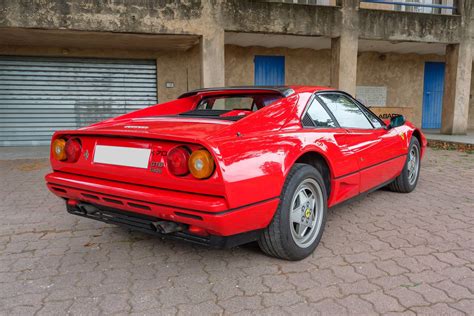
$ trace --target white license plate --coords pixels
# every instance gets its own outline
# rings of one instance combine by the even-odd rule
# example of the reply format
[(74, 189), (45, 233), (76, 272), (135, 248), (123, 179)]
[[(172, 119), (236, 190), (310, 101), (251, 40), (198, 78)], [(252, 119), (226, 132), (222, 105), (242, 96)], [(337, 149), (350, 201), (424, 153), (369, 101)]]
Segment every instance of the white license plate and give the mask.
[(148, 165), (151, 149), (140, 148), (122, 147), (114, 146), (96, 145), (95, 149), (93, 162), (107, 164), (140, 168), (148, 169)]

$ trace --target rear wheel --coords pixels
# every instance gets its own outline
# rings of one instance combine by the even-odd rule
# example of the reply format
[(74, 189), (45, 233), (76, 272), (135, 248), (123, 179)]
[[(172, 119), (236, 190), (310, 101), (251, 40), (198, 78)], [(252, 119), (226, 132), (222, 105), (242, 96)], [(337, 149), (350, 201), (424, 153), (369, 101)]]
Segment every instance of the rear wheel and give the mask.
[(295, 164), (291, 170), (285, 182), (280, 199), (280, 203), (272, 221), (262, 234), (258, 242), (261, 249), (267, 254), (276, 257), (289, 260), (300, 260), (306, 257), (312, 253), (319, 243), (324, 229), (326, 219), (327, 207), (327, 194), (323, 179), (319, 171), (310, 165), (302, 164)]
[(412, 137), (406, 162), (404, 167), (401, 173), (393, 182), (388, 185), (389, 189), (395, 192), (408, 193), (414, 190), (417, 184), (419, 176), (420, 168), (420, 145), (418, 140), (416, 137)]

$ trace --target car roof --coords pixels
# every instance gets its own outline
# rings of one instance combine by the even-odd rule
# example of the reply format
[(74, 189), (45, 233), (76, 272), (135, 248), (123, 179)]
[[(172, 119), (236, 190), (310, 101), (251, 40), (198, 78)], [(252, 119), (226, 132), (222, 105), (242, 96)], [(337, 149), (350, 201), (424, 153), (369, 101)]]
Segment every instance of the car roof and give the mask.
[(192, 90), (180, 95), (178, 99), (184, 98), (196, 95), (202, 93), (206, 93), (208, 92), (212, 94), (216, 92), (234, 92), (242, 90), (249, 91), (266, 91), (279, 93), (282, 97), (287, 97), (295, 93), (310, 92), (314, 92), (322, 90), (334, 90), (330, 88), (322, 86), (298, 86), (292, 85), (290, 86), (240, 86), (224, 87), (204, 88)]

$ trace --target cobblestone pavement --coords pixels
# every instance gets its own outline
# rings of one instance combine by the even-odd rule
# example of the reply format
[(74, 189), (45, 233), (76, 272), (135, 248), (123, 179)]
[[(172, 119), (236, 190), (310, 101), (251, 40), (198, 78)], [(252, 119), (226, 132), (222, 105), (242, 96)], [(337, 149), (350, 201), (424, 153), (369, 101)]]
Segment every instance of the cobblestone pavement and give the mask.
[(380, 190), (363, 199), (330, 210), (326, 230), (317, 251), (309, 258), (300, 262), (288, 262), (264, 256), (254, 244), (230, 250), (212, 250), (182, 242), (168, 241), (66, 214), (64, 203), (46, 190), (42, 176), (50, 169), (46, 160), (0, 161), (0, 314), (106, 314), (272, 314), (311, 314), (338, 315), (403, 314), (460, 315), (474, 312), (474, 156), (457, 152), (428, 150), (422, 168), (421, 179), (417, 189), (412, 194), (399, 194)]

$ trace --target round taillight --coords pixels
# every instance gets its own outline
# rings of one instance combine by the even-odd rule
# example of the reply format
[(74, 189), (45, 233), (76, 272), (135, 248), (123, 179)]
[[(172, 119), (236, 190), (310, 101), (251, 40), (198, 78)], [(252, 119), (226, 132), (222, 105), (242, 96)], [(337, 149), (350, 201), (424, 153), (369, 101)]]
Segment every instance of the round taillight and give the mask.
[(75, 138), (71, 138), (66, 142), (65, 147), (65, 151), (68, 163), (69, 162), (75, 162), (79, 159), (82, 149), (81, 144), (79, 140)]
[(190, 156), (189, 151), (184, 147), (175, 147), (168, 152), (167, 157), (167, 164), (169, 171), (173, 174), (177, 176), (182, 176), (188, 174), (189, 170), (188, 165), (188, 160)]
[(211, 155), (207, 150), (201, 149), (202, 150), (197, 150), (192, 153), (189, 159), (189, 163), (188, 163), (191, 174), (195, 177), (199, 179), (203, 179), (207, 178), (211, 176), (214, 170), (215, 166), (214, 161)]
[(67, 158), (65, 150), (66, 141), (63, 139), (57, 138), (59, 139), (54, 140), (52, 144), (52, 150), (54, 158), (61, 161), (66, 160)]

